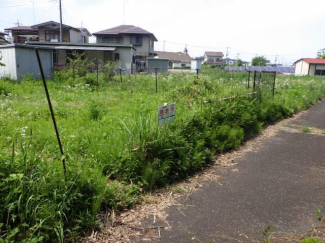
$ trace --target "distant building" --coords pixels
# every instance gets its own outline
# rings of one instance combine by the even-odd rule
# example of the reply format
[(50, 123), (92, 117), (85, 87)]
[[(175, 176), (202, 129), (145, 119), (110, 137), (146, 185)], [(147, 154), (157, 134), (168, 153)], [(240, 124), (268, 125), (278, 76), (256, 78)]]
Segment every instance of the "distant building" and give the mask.
[(5, 35), (8, 35), (5, 33), (0, 31), (0, 38), (5, 38)]
[(149, 57), (154, 57), (154, 41), (158, 41), (154, 34), (148, 31), (136, 26), (132, 25), (122, 25), (97, 32), (92, 34), (96, 37), (96, 43), (99, 44), (103, 43), (108, 44), (114, 44), (133, 45), (136, 51), (134, 58), (136, 63), (140, 63), (141, 61), (145, 61)]
[(224, 56), (222, 52), (207, 52), (209, 51), (205, 52), (204, 57), (204, 63), (209, 64), (213, 64), (217, 66), (222, 66), (224, 64), (223, 61), (223, 56)]
[(158, 58), (169, 59), (169, 68), (178, 68), (191, 67), (191, 61), (193, 59), (189, 56), (187, 52), (166, 52), (156, 51), (155, 53)]
[(224, 61), (223, 62), (227, 65), (233, 65), (237, 64), (237, 59), (226, 58), (222, 60)]
[(295, 69), (295, 75), (299, 76), (308, 75), (312, 76), (316, 75), (320, 75), (324, 76), (325, 74), (325, 59), (311, 58), (301, 58), (294, 63)]
[[(53, 21), (49, 21), (43, 23), (31, 26), (18, 26), (4, 29), (8, 35), (7, 40), (12, 43), (25, 44), (26, 41), (54, 42), (60, 42), (60, 23)], [(68, 25), (62, 24), (63, 38), (63, 42), (78, 43), (89, 43), (89, 36), (92, 36), (86, 28), (76, 28)]]

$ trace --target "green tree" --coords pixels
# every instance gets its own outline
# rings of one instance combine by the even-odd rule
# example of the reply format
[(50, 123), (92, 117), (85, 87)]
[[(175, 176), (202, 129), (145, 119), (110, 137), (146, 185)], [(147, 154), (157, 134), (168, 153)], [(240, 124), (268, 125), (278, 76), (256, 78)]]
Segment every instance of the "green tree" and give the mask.
[(237, 62), (237, 66), (243, 66), (243, 61), (240, 59), (238, 59)]
[(321, 49), (320, 49), (317, 54), (317, 58), (325, 59), (325, 48)]
[(254, 57), (252, 60), (252, 66), (266, 66), (267, 59), (263, 56), (256, 56), (258, 57)]

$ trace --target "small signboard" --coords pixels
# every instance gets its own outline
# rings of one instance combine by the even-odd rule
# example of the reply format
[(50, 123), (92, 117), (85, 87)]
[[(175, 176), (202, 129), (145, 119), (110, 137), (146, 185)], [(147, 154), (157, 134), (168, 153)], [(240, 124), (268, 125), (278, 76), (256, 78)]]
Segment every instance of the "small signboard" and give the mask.
[(166, 124), (169, 124), (175, 120), (176, 116), (176, 104), (166, 104), (166, 105), (158, 107), (158, 126), (162, 126)]

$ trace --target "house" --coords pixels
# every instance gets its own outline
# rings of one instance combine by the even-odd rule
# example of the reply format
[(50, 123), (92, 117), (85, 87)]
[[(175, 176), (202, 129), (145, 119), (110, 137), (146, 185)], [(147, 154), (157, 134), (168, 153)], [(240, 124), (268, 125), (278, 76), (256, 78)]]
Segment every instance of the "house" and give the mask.
[(227, 65), (233, 65), (237, 64), (237, 59), (226, 58), (222, 60), (224, 61), (223, 62)]
[(138, 63), (142, 61), (146, 62), (147, 57), (154, 57), (154, 41), (158, 41), (154, 34), (134, 25), (122, 25), (97, 32), (93, 33), (94, 36), (96, 36), (96, 44), (113, 44), (132, 45), (136, 49), (135, 58), (135, 62)]
[[(0, 45), (0, 51), (2, 58), (1, 62), (5, 64), (4, 66), (0, 66), (0, 78), (7, 77), (12, 79), (17, 80), (21, 79), (23, 75), (31, 75), (35, 78), (40, 78), (39, 74), (40, 72), (38, 63), (35, 52), (35, 46), (26, 45), (18, 44), (9, 44), (5, 45)], [(47, 78), (52, 78), (53, 74), (53, 52), (52, 48), (48, 47), (36, 46), (38, 47), (44, 73)]]
[(26, 42), (27, 45), (32, 46), (39, 46), (53, 48), (53, 60), (54, 66), (63, 66), (67, 64), (67, 57), (72, 57), (72, 52), (75, 51), (81, 53), (85, 53), (85, 56), (87, 59), (96, 63), (112, 61), (119, 61), (122, 68), (126, 69), (131, 72), (133, 72), (132, 70), (133, 58), (135, 54), (135, 48), (131, 45), (118, 44), (94, 43), (75, 43), (53, 42), (39, 42)]
[(299, 76), (306, 75), (312, 75), (310, 76), (319, 75), (325, 75), (325, 59), (313, 58), (301, 58), (294, 63), (295, 69), (295, 75)]
[[(8, 40), (12, 43), (18, 43), (23, 44), (27, 41), (53, 42), (60, 42), (60, 23), (53, 21), (49, 21), (47, 22), (31, 26), (18, 26), (10, 28), (5, 29), (8, 35)], [(92, 36), (86, 28), (77, 28), (67, 25), (62, 24), (63, 42), (82, 43), (89, 43), (89, 36)]]
[(169, 59), (169, 68), (182, 68), (191, 67), (191, 63), (192, 59), (188, 54), (186, 50), (186, 52), (167, 52), (155, 51), (156, 57), (164, 59)]
[(3, 39), (6, 37), (4, 36), (8, 34), (5, 33), (0, 31), (0, 38), (4, 38)]
[(204, 63), (207, 64), (213, 64), (217, 66), (222, 66), (223, 64), (223, 60), (222, 60), (224, 55), (223, 54), (222, 52), (211, 52), (207, 51), (206, 53), (205, 51), (204, 58)]

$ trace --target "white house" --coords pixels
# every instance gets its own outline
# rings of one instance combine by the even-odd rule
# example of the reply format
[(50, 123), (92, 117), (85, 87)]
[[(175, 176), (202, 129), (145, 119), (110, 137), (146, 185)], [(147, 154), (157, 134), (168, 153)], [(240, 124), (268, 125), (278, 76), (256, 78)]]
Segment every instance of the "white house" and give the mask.
[(308, 75), (314, 76), (315, 75), (325, 75), (325, 59), (311, 58), (303, 58), (298, 60), (294, 63), (295, 67), (295, 75), (299, 76)]

